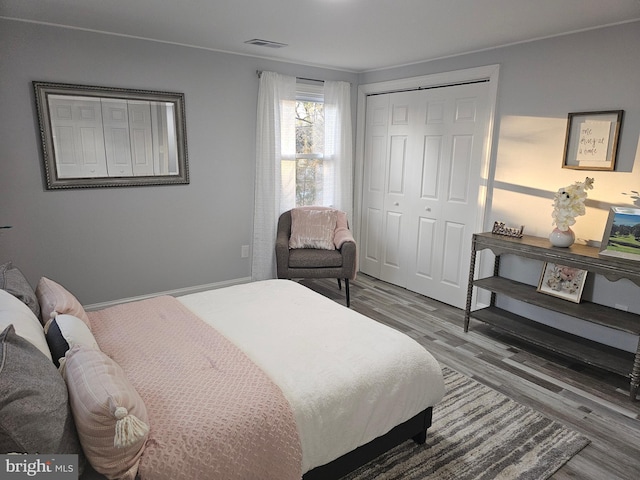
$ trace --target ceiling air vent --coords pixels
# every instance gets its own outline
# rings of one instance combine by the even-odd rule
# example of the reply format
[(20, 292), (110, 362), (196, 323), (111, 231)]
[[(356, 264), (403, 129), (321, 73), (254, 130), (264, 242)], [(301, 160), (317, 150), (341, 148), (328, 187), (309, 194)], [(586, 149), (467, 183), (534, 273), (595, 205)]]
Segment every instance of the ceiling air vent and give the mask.
[(243, 43), (259, 46), (271, 48), (280, 48), (288, 46), (287, 44), (271, 41), (259, 39), (254, 39), (246, 41)]

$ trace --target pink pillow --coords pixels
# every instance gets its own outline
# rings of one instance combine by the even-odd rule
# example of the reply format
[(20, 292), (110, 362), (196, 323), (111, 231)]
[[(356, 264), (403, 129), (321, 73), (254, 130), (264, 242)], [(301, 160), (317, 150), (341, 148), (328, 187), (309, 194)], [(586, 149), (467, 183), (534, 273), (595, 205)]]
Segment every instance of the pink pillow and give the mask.
[(335, 250), (334, 237), (337, 221), (337, 214), (336, 210), (330, 209), (321, 209), (295, 208), (291, 210), (291, 235), (289, 241), (289, 249), (307, 248)]
[(147, 412), (142, 399), (126, 377), (121, 367), (103, 352), (81, 345), (76, 345), (67, 352), (61, 367), (68, 389), (71, 408), (82, 447), (87, 458), (95, 470), (108, 478), (134, 480), (138, 469), (139, 462), (145, 446), (149, 431)]
[(36, 296), (40, 304), (41, 314), (41, 322), (44, 325), (58, 314), (69, 314), (81, 319), (91, 329), (90, 321), (83, 307), (75, 297), (63, 287), (57, 283), (43, 276), (39, 281), (36, 290)]

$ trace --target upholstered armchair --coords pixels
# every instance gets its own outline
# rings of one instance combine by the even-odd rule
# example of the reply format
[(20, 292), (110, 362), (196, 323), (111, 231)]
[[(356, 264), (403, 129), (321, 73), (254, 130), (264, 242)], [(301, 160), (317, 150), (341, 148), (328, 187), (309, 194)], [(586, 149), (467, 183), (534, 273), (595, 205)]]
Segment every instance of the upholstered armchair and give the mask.
[[(341, 279), (345, 280), (346, 306), (350, 307), (349, 281), (356, 277), (357, 265), (356, 244), (348, 228), (345, 213), (333, 209), (322, 207), (301, 207), (296, 209), (284, 212), (279, 218), (277, 229), (276, 248), (277, 272), (278, 278), (286, 279), (309, 278), (336, 278), (338, 282), (338, 288), (342, 290)], [(331, 232), (329, 241), (319, 242), (313, 239), (309, 229), (300, 235), (296, 235), (296, 221), (301, 225), (300, 215), (305, 214), (311, 210), (326, 213), (325, 217), (331, 215), (335, 226)], [(292, 241), (292, 223), (294, 223), (294, 241)], [(311, 229), (312, 230), (317, 226), (317, 222)]]

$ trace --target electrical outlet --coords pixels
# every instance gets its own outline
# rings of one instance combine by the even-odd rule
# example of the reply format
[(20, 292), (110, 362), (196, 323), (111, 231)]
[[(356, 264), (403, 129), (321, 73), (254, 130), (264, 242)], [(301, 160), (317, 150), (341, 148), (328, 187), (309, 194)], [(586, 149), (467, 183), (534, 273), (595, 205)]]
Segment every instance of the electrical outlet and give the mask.
[(249, 245), (242, 245), (241, 248), (241, 258), (248, 258), (249, 256)]
[(628, 311), (628, 306), (626, 305), (619, 304), (615, 304), (615, 308), (624, 311)]

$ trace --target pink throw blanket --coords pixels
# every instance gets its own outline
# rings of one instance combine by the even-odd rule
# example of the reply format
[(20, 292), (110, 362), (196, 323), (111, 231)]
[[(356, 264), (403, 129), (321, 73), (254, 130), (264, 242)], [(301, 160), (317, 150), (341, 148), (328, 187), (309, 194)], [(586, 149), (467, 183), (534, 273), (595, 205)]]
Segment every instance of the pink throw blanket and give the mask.
[(121, 366), (145, 403), (149, 415), (150, 434), (140, 462), (138, 474), (142, 480), (245, 479), (300, 480), (302, 454), (296, 425), (290, 406), (277, 385), (239, 349), (214, 329), (207, 325), (174, 298), (165, 296), (117, 306), (89, 314), (94, 334), (101, 349)]

